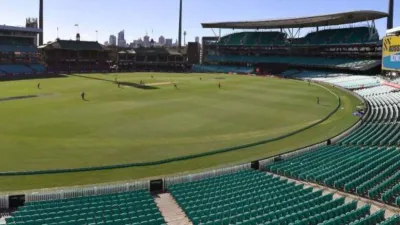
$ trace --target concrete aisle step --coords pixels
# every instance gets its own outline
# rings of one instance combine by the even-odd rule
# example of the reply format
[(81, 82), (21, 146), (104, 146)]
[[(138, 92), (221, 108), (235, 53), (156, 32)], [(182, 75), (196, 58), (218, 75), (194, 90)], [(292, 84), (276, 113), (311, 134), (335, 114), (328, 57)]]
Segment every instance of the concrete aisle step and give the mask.
[(155, 196), (154, 199), (164, 219), (168, 225), (193, 225), (192, 223), (183, 210), (182, 210), (173, 197), (170, 193), (163, 193)]

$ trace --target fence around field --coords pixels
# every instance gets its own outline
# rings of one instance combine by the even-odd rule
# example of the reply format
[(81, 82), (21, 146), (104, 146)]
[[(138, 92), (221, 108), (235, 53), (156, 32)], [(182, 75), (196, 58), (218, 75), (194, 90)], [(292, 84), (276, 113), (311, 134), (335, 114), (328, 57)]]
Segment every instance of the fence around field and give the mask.
[(52, 200), (63, 199), (90, 196), (109, 194), (124, 192), (139, 190), (149, 190), (150, 185), (150, 181), (146, 180), (144, 181), (140, 181), (132, 182), (121, 184), (97, 185), (96, 186), (71, 188), (62, 189), (50, 191), (45, 189), (36, 192), (26, 193), (25, 196), (25, 202), (40, 201)]
[(9, 207), (9, 202), (8, 195), (3, 195), (5, 196), (0, 196), (0, 209), (8, 209)]
[(164, 178), (164, 189), (168, 189), (169, 186), (182, 183), (200, 180), (208, 178), (236, 172), (252, 168), (250, 163), (245, 163), (247, 164), (243, 164), (231, 167), (223, 168), (205, 172), (194, 174), (178, 176), (166, 178)]

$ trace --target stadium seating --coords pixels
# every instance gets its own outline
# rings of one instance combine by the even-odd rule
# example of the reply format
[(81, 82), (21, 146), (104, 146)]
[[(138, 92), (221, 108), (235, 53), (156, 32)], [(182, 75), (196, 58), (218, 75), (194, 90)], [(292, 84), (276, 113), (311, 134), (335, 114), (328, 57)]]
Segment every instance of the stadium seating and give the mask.
[(389, 86), (380, 85), (375, 87), (358, 90), (354, 91), (357, 93), (362, 96), (366, 96), (365, 97), (372, 95), (377, 95), (390, 93), (392, 91), (397, 89)]
[(365, 117), (365, 121), (360, 127), (345, 138), (334, 145), (320, 148), (313, 152), (298, 156), (288, 160), (266, 166), (266, 169), (272, 172), (304, 180), (318, 183), (374, 199), (380, 200), (392, 204), (399, 204), (400, 188), (400, 150), (396, 147), (400, 145), (400, 93), (382, 93), (380, 88), (374, 88), (367, 92), (368, 89), (363, 90), (367, 95), (365, 97), (370, 107), (369, 113)]
[(255, 70), (254, 69), (253, 67), (241, 67), (233, 66), (213, 65), (198, 65), (196, 64), (192, 66), (192, 71), (195, 72), (202, 72), (221, 73), (237, 73), (246, 74), (251, 73)]
[[(282, 76), (300, 79), (306, 80), (310, 80), (321, 81), (329, 83), (346, 88), (351, 89), (355, 89), (373, 87), (380, 86), (380, 80), (377, 76), (358, 75), (354, 75), (343, 73), (336, 73), (320, 71), (309, 71), (305, 70), (297, 73), (292, 74), (288, 76), (285, 72), (281, 74)], [(367, 92), (371, 89), (363, 89)]]
[(240, 33), (235, 33), (227, 35), (223, 37), (221, 37), (218, 43), (220, 44), (231, 45), (281, 45), (285, 44), (285, 40), (286, 36), (284, 33), (278, 32), (238, 32)]
[(348, 28), (330, 29), (314, 32), (308, 34), (304, 37), (306, 44), (313, 44), (317, 45), (326, 44), (354, 44), (359, 43), (374, 42), (378, 41), (378, 37), (370, 37), (370, 32), (368, 27), (359, 27), (355, 28)]
[(252, 170), (243, 171), (197, 181), (174, 185), (168, 189), (194, 224), (205, 224), (210, 225), (223, 224), (271, 224), (275, 225), (284, 224), (342, 224), (343, 222), (357, 224), (377, 224), (385, 220), (383, 216), (384, 210), (370, 215), (370, 206), (366, 205), (357, 209), (357, 202), (353, 201), (345, 203), (344, 198), (333, 198), (333, 194), (323, 195), (322, 190), (315, 191), (310, 187), (305, 189), (303, 185), (297, 185), (293, 182), (288, 182), (288, 180), (282, 180), (269, 174)]
[(29, 68), (23, 65), (10, 65), (6, 64), (8, 65), (0, 65), (0, 70), (1, 70), (7, 73), (12, 74), (19, 74), (26, 73), (28, 74), (33, 73), (32, 69)]
[(395, 78), (397, 79), (393, 79), (392, 81), (389, 81), (396, 84), (400, 84), (400, 78)]
[(229, 55), (209, 55), (206, 57), (206, 61), (213, 62), (225, 62), (260, 63), (282, 63), (291, 65), (312, 66), (339, 68), (346, 68), (354, 70), (362, 70), (378, 65), (379, 60), (364, 60), (358, 59), (336, 58), (310, 57), (299, 57), (267, 56), (251, 56)]
[(123, 192), (123, 193), (85, 197), (49, 201), (29, 202), (24, 206), (20, 208), (13, 214), (11, 218), (6, 219), (7, 224), (17, 225), (50, 224), (111, 224), (115, 225), (136, 224), (142, 224), (157, 225), (165, 223), (152, 197), (145, 189), (141, 191)]
[(0, 52), (14, 52), (31, 53), (36, 53), (38, 52), (36, 47), (32, 46), (26, 46), (8, 45), (0, 45)]
[(284, 71), (281, 75), (285, 77), (293, 77), (298, 74), (301, 73), (300, 71), (296, 70), (286, 70), (288, 71)]
[(325, 77), (310, 78), (313, 80), (322, 81), (334, 84), (345, 88), (352, 89), (364, 88), (378, 86), (380, 85), (380, 81), (377, 77), (373, 76), (358, 75), (342, 74), (331, 74)]
[(39, 64), (33, 64), (29, 66), (31, 67), (29, 68), (31, 68), (35, 71), (40, 73), (44, 73), (46, 70), (46, 69), (43, 65)]
[(370, 27), (357, 27), (355, 28), (346, 28), (330, 29), (312, 32), (308, 33), (305, 37), (300, 38), (290, 39), (290, 41), (286, 39), (286, 34), (279, 32), (269, 31), (271, 32), (242, 32), (234, 33), (221, 37), (218, 44), (229, 45), (267, 45), (285, 45), (286, 43), (290, 43), (293, 45), (324, 45), (347, 44), (357, 44), (375, 42), (379, 42), (379, 37), (370, 35)]

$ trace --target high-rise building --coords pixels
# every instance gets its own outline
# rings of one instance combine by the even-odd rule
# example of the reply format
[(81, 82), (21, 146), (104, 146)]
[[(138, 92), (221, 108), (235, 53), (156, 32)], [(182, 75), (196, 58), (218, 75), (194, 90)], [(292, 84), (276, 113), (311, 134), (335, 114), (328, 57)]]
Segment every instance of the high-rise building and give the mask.
[(124, 30), (123, 30), (119, 32), (118, 35), (118, 46), (122, 47), (126, 47), (126, 42), (124, 36)]
[(200, 39), (197, 35), (195, 38), (195, 42), (198, 43), (200, 43)]
[(143, 41), (144, 48), (145, 47), (150, 47), (150, 37), (147, 35), (145, 35)]
[(137, 47), (142, 46), (144, 46), (144, 43), (142, 39), (140, 38), (136, 41)]
[(124, 30), (123, 30), (119, 32), (118, 35), (118, 40), (125, 40), (124, 35)]
[(165, 40), (165, 46), (170, 47), (172, 47), (172, 43), (173, 45), (172, 41), (173, 42), (171, 38), (169, 38)]
[(126, 47), (126, 41), (123, 39), (119, 40), (118, 41), (118, 46), (121, 47)]
[(116, 46), (117, 42), (116, 36), (114, 35), (110, 35), (109, 40), (109, 45), (112, 46)]
[(109, 44), (108, 40), (107, 42), (106, 40), (104, 43), (105, 46), (108, 46)]
[(159, 43), (160, 45), (164, 45), (165, 44), (165, 40), (164, 36), (161, 35), (159, 38), (158, 44)]

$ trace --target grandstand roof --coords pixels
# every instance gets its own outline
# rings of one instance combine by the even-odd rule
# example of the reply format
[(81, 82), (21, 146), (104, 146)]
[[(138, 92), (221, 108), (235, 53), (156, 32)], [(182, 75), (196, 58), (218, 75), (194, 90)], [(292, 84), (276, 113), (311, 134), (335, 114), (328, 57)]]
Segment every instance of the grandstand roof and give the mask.
[(107, 48), (97, 42), (85, 41), (62, 40), (61, 40), (56, 40), (56, 41), (48, 43), (48, 44), (41, 46), (38, 47), (41, 48), (49, 48), (56, 49), (75, 50), (93, 50), (98, 51), (107, 50)]
[(0, 30), (9, 31), (18, 31), (27, 32), (38, 33), (42, 33), (42, 30), (38, 28), (23, 27), (13, 26), (4, 25), (0, 25)]
[(145, 48), (141, 47), (135, 49), (136, 54), (143, 55), (182, 55), (182, 53), (179, 53), (177, 50), (164, 48), (163, 47), (159, 47)]
[(400, 26), (398, 27), (397, 27), (390, 29), (386, 31), (386, 34), (390, 35), (394, 35), (398, 33), (400, 33)]
[(370, 20), (380, 19), (388, 16), (388, 14), (384, 12), (375, 11), (369, 10), (363, 10), (361, 11), (354, 11), (348, 12), (314, 16), (294, 18), (282, 19), (259, 20), (257, 21), (244, 21), (226, 22), (206, 23), (202, 23), (202, 28), (215, 28), (238, 29), (268, 29), (291, 28), (299, 28), (312, 27), (327, 26), (347, 24), (355, 23)]
[(137, 53), (133, 50), (121, 50), (123, 51), (119, 51), (118, 54), (132, 54), (133, 55)]

